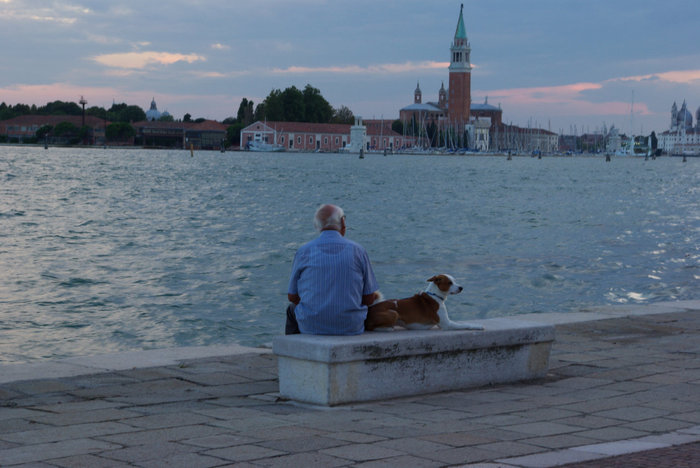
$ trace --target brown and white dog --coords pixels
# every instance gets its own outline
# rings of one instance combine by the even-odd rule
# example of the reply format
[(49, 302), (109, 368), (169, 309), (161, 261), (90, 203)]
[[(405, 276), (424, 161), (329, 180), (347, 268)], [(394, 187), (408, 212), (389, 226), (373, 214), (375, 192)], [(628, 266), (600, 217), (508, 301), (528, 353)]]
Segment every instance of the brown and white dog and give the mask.
[(441, 329), (452, 330), (460, 329), (477, 330), (482, 330), (483, 326), (461, 322), (453, 322), (448, 316), (444, 301), (449, 294), (458, 294), (463, 290), (462, 286), (458, 285), (452, 276), (445, 274), (439, 274), (428, 279), (428, 285), (424, 292), (415, 295), (409, 298), (390, 300), (384, 300), (375, 303), (368, 308), (368, 313), (365, 322), (365, 329), (369, 331), (377, 329), (391, 329), (396, 325), (415, 330), (426, 330), (438, 325)]

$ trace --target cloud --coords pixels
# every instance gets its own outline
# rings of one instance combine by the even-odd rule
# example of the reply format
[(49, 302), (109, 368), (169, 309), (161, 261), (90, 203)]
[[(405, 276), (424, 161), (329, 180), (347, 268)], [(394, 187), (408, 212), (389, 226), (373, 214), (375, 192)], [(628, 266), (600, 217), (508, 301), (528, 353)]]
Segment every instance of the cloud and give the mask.
[[(490, 101), (502, 102), (509, 111), (525, 110), (529, 112), (536, 111), (550, 116), (569, 115), (579, 115), (583, 116), (594, 115), (621, 116), (630, 114), (630, 103), (613, 100), (598, 102), (591, 100), (591, 94), (604, 89), (605, 83), (582, 82), (564, 85), (545, 87), (517, 88), (498, 90), (491, 90), (487, 92)], [(635, 104), (635, 114), (642, 115), (652, 115), (646, 104), (641, 102)]]
[(682, 70), (678, 71), (672, 71), (635, 76), (617, 78), (609, 81), (613, 81), (617, 80), (622, 81), (637, 81), (639, 82), (649, 80), (657, 80), (679, 84), (691, 84), (700, 80), (700, 70)]
[(367, 66), (353, 65), (339, 66), (313, 67), (293, 66), (286, 68), (278, 68), (272, 69), (273, 73), (282, 74), (311, 74), (316, 73), (349, 74), (371, 73), (372, 74), (391, 74), (412, 72), (436, 69), (444, 70), (449, 66), (449, 62), (423, 61), (421, 62), (407, 62), (400, 64), (380, 64)]
[(14, 22), (21, 21), (55, 23), (65, 25), (71, 25), (75, 23), (82, 17), (93, 13), (89, 8), (78, 5), (69, 4), (53, 3), (51, 7), (40, 7), (23, 5), (22, 2), (14, 2), (10, 0), (0, 0), (0, 3), (5, 5), (0, 13), (0, 19), (10, 20)]
[(130, 69), (143, 69), (153, 65), (170, 65), (179, 62), (193, 63), (197, 61), (206, 61), (205, 57), (195, 54), (188, 54), (148, 51), (141, 52), (133, 52), (109, 54), (100, 55), (92, 58), (97, 62), (108, 67)]
[(504, 90), (489, 91), (490, 95), (506, 99), (513, 99), (525, 104), (540, 104), (545, 103), (549, 104), (566, 102), (579, 101), (584, 91), (597, 90), (602, 88), (602, 84), (582, 82), (573, 84), (545, 87), (519, 88), (515, 88)]
[(223, 44), (219, 43), (215, 43), (211, 45), (211, 48), (217, 50), (226, 50), (230, 49), (230, 46)]

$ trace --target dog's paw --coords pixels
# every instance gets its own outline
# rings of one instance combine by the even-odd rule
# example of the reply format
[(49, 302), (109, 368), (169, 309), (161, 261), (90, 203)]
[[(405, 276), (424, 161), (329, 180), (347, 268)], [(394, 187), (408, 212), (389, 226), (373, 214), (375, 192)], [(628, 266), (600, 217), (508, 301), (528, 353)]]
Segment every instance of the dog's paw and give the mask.
[(441, 328), (449, 330), (484, 330), (484, 327), (481, 325), (472, 323), (464, 322), (451, 322), (445, 326), (441, 326)]

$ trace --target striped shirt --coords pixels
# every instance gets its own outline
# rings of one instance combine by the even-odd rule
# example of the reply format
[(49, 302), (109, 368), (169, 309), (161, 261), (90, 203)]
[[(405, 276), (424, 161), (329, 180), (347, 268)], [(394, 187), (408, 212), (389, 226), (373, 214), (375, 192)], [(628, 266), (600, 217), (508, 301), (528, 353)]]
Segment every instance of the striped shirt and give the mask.
[(378, 287), (367, 253), (363, 247), (356, 243), (343, 237), (338, 231), (328, 230), (321, 232), (317, 238), (300, 247), (295, 256), (287, 293), (300, 296), (300, 301), (294, 310), (301, 333), (327, 335), (354, 335), (363, 333), (367, 309), (362, 303), (362, 296), (374, 293)]

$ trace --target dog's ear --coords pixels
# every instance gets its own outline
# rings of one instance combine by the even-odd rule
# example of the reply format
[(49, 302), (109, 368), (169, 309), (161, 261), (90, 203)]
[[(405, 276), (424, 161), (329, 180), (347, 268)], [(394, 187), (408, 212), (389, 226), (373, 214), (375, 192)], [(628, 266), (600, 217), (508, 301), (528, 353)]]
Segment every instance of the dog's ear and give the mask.
[(429, 282), (437, 282), (435, 283), (439, 282), (439, 280), (438, 276), (434, 276), (430, 278), (426, 281)]

